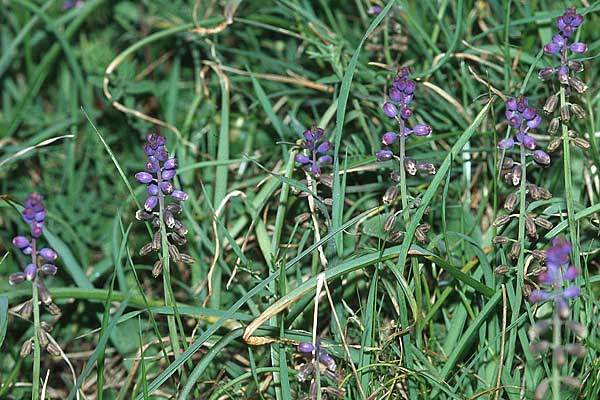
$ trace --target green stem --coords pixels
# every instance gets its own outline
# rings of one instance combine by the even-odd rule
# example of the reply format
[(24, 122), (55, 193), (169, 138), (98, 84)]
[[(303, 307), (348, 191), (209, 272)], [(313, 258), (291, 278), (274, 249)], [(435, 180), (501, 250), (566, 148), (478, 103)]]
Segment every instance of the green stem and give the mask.
[[(561, 121), (563, 145), (564, 182), (565, 190), (565, 196), (567, 211), (567, 217), (569, 229), (570, 243), (571, 241), (574, 257), (574, 263), (578, 270), (581, 271), (580, 256), (580, 252), (577, 234), (574, 201), (573, 197), (572, 184), (571, 159), (570, 150), (570, 140), (568, 132), (568, 127), (565, 121)], [(561, 84), (560, 93), (560, 104), (561, 108), (566, 106), (566, 100), (565, 87)]]
[(34, 341), (34, 346), (33, 350), (34, 354), (32, 384), (32, 400), (38, 400), (40, 397), (40, 375), (41, 353), (39, 335), (41, 327), (40, 324), (40, 318), (39, 299), (37, 285), (37, 257), (36, 240), (32, 237), (32, 251), (31, 255), (32, 259), (32, 263), (36, 266), (36, 274), (34, 279), (32, 282), (32, 302), (34, 321), (34, 333), (33, 337)]
[[(557, 363), (557, 359), (553, 355), (552, 360), (552, 374), (551, 378), (552, 394), (552, 400), (560, 400), (560, 367)], [(556, 307), (553, 317), (553, 344), (552, 349), (556, 349), (557, 347), (561, 346), (561, 322), (558, 307)], [(556, 286), (555, 291), (557, 296), (560, 296), (560, 288)]]

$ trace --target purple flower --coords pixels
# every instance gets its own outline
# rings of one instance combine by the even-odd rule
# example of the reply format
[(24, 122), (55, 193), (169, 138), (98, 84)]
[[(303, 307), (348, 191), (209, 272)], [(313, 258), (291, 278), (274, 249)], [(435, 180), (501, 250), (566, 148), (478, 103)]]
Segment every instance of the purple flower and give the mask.
[(576, 13), (576, 7), (571, 7), (566, 10), (564, 14), (558, 17), (556, 22), (559, 29), (564, 36), (569, 37), (580, 26), (583, 21), (583, 16)]
[(537, 128), (540, 124), (542, 119), (534, 107), (529, 106), (527, 98), (521, 97), (508, 99), (505, 104), (506, 108), (505, 117), (507, 118), (509, 125), (517, 130), (514, 138), (510, 137), (503, 139), (498, 142), (498, 150), (508, 150), (514, 146), (515, 141), (522, 144), (527, 149), (534, 150), (536, 146), (536, 141), (528, 132), (532, 129)]
[(398, 114), (398, 110), (396, 106), (392, 103), (390, 102), (386, 102), (383, 107), (383, 110), (386, 115), (390, 118), (396, 118)]
[(305, 140), (303, 147), (307, 153), (298, 153), (295, 157), (295, 161), (302, 166), (305, 171), (310, 172), (313, 176), (318, 177), (321, 175), (321, 167), (323, 166), (332, 164), (333, 160), (332, 156), (326, 153), (331, 150), (331, 143), (327, 140), (323, 140), (324, 133), (323, 129), (314, 125), (303, 133)]
[(567, 317), (569, 312), (567, 300), (575, 298), (580, 296), (581, 292), (579, 287), (575, 286), (564, 287), (565, 282), (572, 281), (576, 278), (578, 271), (574, 266), (568, 266), (569, 262), (569, 258), (572, 246), (564, 237), (559, 237), (551, 240), (551, 246), (546, 252), (546, 258), (547, 270), (538, 276), (540, 284), (547, 287), (541, 289), (532, 291), (529, 297), (530, 302), (537, 303), (552, 299), (554, 300), (556, 311), (563, 319)]

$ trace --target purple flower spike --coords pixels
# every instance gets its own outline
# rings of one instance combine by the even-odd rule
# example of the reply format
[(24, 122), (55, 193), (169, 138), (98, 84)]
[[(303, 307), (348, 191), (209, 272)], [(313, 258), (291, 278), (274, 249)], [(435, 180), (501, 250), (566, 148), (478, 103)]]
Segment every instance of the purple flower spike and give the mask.
[(568, 241), (563, 237), (559, 237), (551, 240), (551, 246), (546, 253), (547, 263), (551, 265), (555, 265), (560, 266), (568, 263), (570, 254), (572, 247), (569, 241)]
[(30, 246), (29, 240), (23, 236), (17, 236), (13, 238), (12, 242), (14, 246), (20, 249), (23, 249), (29, 246)]
[(34, 280), (37, 273), (37, 269), (34, 264), (28, 264), (25, 269), (25, 275), (26, 279), (30, 281)]
[(390, 118), (396, 118), (396, 117), (398, 114), (398, 110), (396, 106), (392, 103), (388, 102), (386, 102), (383, 107), (383, 110), (387, 117), (388, 116)]
[(323, 140), (325, 132), (323, 129), (313, 125), (310, 129), (306, 130), (303, 134), (306, 140), (303, 144), (305, 151), (298, 153), (295, 157), (295, 161), (301, 165), (304, 170), (316, 177), (321, 176), (321, 166), (332, 164), (333, 160), (332, 156), (326, 153), (331, 150), (331, 143), (327, 140)]
[(303, 353), (311, 353), (314, 351), (314, 347), (311, 343), (305, 342), (300, 342), (297, 347), (298, 352)]
[(149, 196), (146, 200), (144, 204), (144, 208), (147, 212), (151, 212), (156, 206), (158, 203), (158, 197), (156, 196)]
[(175, 200), (182, 201), (186, 201), (188, 198), (188, 194), (183, 191), (179, 190), (174, 190), (171, 194), (171, 198), (172, 196)]
[(150, 173), (146, 172), (139, 172), (135, 174), (135, 178), (138, 182), (146, 184), (147, 183), (149, 183), (153, 181), (153, 177)]
[(58, 256), (54, 250), (50, 248), (42, 248), (39, 253), (45, 260), (50, 261), (55, 261), (58, 257)]

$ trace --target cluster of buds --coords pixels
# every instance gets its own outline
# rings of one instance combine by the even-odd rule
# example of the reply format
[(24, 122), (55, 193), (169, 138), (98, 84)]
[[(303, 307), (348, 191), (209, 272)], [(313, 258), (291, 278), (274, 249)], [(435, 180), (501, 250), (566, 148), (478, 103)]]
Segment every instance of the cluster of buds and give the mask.
[[(505, 116), (511, 128), (517, 129), (517, 133), (513, 136), (509, 136), (498, 143), (498, 149), (505, 153), (518, 144), (521, 152), (520, 161), (516, 161), (511, 157), (505, 154), (500, 161), (501, 175), (509, 186), (514, 189), (506, 198), (503, 205), (505, 213), (500, 215), (492, 223), (497, 228), (502, 228), (506, 226), (514, 219), (525, 218), (525, 227), (527, 236), (530, 241), (537, 241), (539, 228), (546, 230), (552, 229), (553, 224), (545, 218), (532, 213), (522, 216), (518, 213), (514, 213), (519, 205), (521, 184), (524, 174), (527, 178), (526, 169), (526, 156), (532, 156), (535, 165), (544, 167), (550, 165), (550, 158), (547, 153), (536, 148), (537, 144), (535, 140), (530, 134), (530, 130), (537, 128), (540, 124), (541, 118), (533, 107), (529, 106), (528, 100), (523, 97), (507, 99)], [(525, 181), (525, 209), (531, 201), (551, 199), (552, 195), (547, 189)], [(493, 243), (499, 245), (511, 244), (508, 256), (511, 262), (516, 263), (522, 250), (520, 242), (501, 234), (493, 238)], [(494, 270), (499, 274), (505, 274), (510, 270), (509, 265), (501, 264)], [(531, 253), (543, 262), (540, 252), (535, 250)], [(524, 290), (529, 291), (530, 286), (525, 286)]]
[[(31, 257), (31, 261), (26, 266), (23, 272), (17, 272), (9, 275), (9, 285), (16, 285), (26, 281), (30, 281), (37, 292), (42, 304), (53, 316), (51, 323), (41, 322), (42, 329), (37, 333), (41, 346), (51, 354), (55, 355), (59, 354), (59, 350), (50, 338), (50, 333), (54, 324), (60, 317), (61, 313), (59, 308), (54, 302), (42, 279), (56, 274), (57, 270), (55, 263), (58, 257), (57, 253), (50, 247), (39, 248), (38, 240), (43, 234), (44, 222), (46, 215), (46, 210), (43, 204), (41, 194), (31, 192), (24, 202), (24, 208), (20, 215), (30, 227), (31, 237), (21, 236), (15, 236), (12, 241), (13, 245), (24, 254)], [(31, 299), (20, 305), (19, 314), (23, 319), (29, 320), (33, 311), (33, 304)], [(23, 343), (20, 354), (24, 358), (31, 352), (33, 344), (33, 337)]]
[[(389, 100), (383, 106), (384, 114), (388, 117), (397, 121), (399, 127), (398, 132), (390, 131), (385, 133), (381, 138), (381, 142), (385, 147), (390, 147), (402, 140), (406, 140), (410, 135), (421, 136), (427, 136), (431, 134), (432, 130), (430, 126), (422, 124), (415, 124), (412, 129), (406, 126), (406, 123), (413, 114), (413, 109), (409, 106), (413, 100), (416, 87), (416, 83), (409, 78), (410, 71), (407, 67), (403, 67), (398, 72), (393, 81), (392, 86), (389, 91)], [(436, 171), (435, 167), (432, 163), (422, 162), (418, 162), (403, 155), (397, 156), (392, 149), (386, 148), (376, 152), (376, 157), (378, 161), (388, 161), (394, 159), (399, 159), (402, 164), (400, 167), (405, 169), (410, 175), (415, 175), (418, 171), (426, 174), (433, 175)], [(391, 172), (391, 179), (397, 183), (400, 179), (400, 175), (396, 172)]]
[[(532, 291), (529, 297), (529, 301), (534, 304), (551, 301), (555, 304), (551, 318), (541, 320), (535, 323), (529, 330), (529, 337), (533, 342), (530, 347), (532, 353), (539, 354), (552, 350), (553, 366), (559, 369), (567, 362), (567, 354), (579, 358), (585, 357), (586, 348), (579, 343), (569, 343), (565, 344), (560, 342), (560, 332), (563, 328), (583, 340), (587, 335), (587, 329), (576, 321), (570, 319), (569, 301), (580, 296), (581, 290), (574, 282), (578, 274), (577, 268), (569, 263), (569, 257), (571, 250), (571, 245), (566, 239), (559, 237), (551, 240), (551, 246), (546, 252), (546, 269), (537, 277), (542, 288)], [(542, 399), (550, 386), (550, 382), (546, 378), (537, 387), (535, 398)], [(579, 389), (580, 383), (576, 377), (560, 377), (561, 383)], [(552, 342), (544, 339), (552, 331)], [(556, 334), (555, 330), (559, 330), (559, 334)]]
[(321, 167), (327, 165), (331, 165), (333, 160), (332, 156), (326, 153), (331, 150), (331, 143), (327, 140), (323, 139), (324, 133), (323, 129), (313, 125), (311, 128), (306, 130), (303, 134), (305, 140), (300, 143), (300, 144), (304, 151), (295, 155), (295, 161), (302, 166), (304, 170), (312, 174), (315, 178), (319, 178), (321, 175)]
[[(297, 347), (297, 351), (304, 357), (312, 361), (299, 365), (298, 370), (298, 381), (303, 382), (314, 376), (316, 368), (320, 368), (319, 373), (323, 374), (338, 385), (342, 382), (343, 378), (336, 370), (337, 368), (335, 361), (321, 346), (318, 338), (316, 344), (305, 342), (300, 342)], [(321, 399), (337, 398), (343, 398), (345, 395), (345, 391), (339, 388), (330, 386), (322, 388)], [(317, 398), (317, 386), (314, 378), (310, 384), (308, 399), (312, 400)]]
[[(383, 226), (383, 232), (387, 235), (387, 240), (393, 243), (401, 241), (405, 235), (404, 226), (398, 216), (402, 213), (403, 209), (396, 210), (396, 202), (398, 195), (398, 190), (397, 186), (389, 186), (383, 196), (383, 203), (392, 207), (392, 209)], [(428, 243), (427, 233), (430, 231), (431, 227), (428, 223), (420, 223), (417, 227), (414, 234), (415, 239), (420, 243)], [(410, 203), (408, 212), (411, 214), (415, 212), (421, 203), (421, 198), (417, 198), (411, 203)], [(424, 216), (428, 216), (431, 208), (427, 206), (424, 211)]]
[[(162, 245), (163, 225), (170, 258), (175, 261), (189, 264), (193, 264), (194, 260), (190, 255), (180, 252), (178, 247), (186, 244), (186, 237), (188, 230), (176, 217), (181, 213), (182, 208), (180, 203), (188, 199), (188, 195), (183, 191), (175, 189), (172, 181), (176, 174), (177, 160), (170, 157), (165, 145), (165, 140), (163, 136), (152, 133), (147, 135), (144, 150), (148, 160), (144, 171), (136, 173), (135, 178), (139, 182), (147, 185), (148, 195), (144, 203), (143, 209), (136, 211), (137, 220), (150, 220), (152, 226), (155, 230), (152, 241), (144, 245), (140, 250), (140, 255), (144, 256), (151, 252), (160, 250)], [(153, 269), (153, 274), (156, 278), (162, 271), (162, 262), (159, 258), (155, 263)]]
[[(586, 119), (586, 112), (582, 106), (571, 99), (575, 93), (583, 94), (587, 89), (587, 85), (574, 75), (584, 70), (582, 60), (570, 59), (569, 52), (577, 55), (587, 53), (588, 47), (584, 42), (569, 42), (572, 35), (583, 22), (583, 16), (576, 13), (576, 9), (572, 7), (566, 10), (564, 14), (558, 17), (556, 22), (559, 32), (553, 36), (551, 41), (544, 46), (544, 53), (548, 55), (560, 55), (560, 65), (542, 68), (538, 75), (541, 80), (548, 80), (556, 76), (564, 95), (561, 100), (560, 90), (548, 97), (543, 108), (546, 114), (551, 115), (558, 111), (558, 115), (552, 118), (548, 126), (548, 134), (555, 135), (561, 123), (565, 126), (569, 125), (572, 115), (579, 119)], [(590, 145), (588, 141), (578, 136), (576, 131), (568, 128), (569, 137), (574, 144), (584, 149), (588, 149)], [(562, 139), (558, 137), (549, 142), (548, 151), (552, 152), (558, 148)]]

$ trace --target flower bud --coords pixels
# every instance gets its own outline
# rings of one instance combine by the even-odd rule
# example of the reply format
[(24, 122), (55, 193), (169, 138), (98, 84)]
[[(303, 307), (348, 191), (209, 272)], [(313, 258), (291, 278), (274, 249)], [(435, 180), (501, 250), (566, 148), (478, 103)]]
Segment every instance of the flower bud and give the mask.
[(180, 261), (184, 263), (189, 265), (194, 264), (195, 261), (194, 258), (189, 255), (185, 253), (180, 253)]
[(428, 125), (419, 124), (415, 126), (414, 125), (413, 131), (415, 135), (420, 136), (426, 136), (430, 134), (432, 130)]
[(532, 251), (532, 256), (537, 260), (540, 262), (544, 262), (546, 259), (546, 252), (543, 250), (539, 250), (537, 249)]
[(565, 345), (565, 351), (569, 354), (574, 356), (578, 358), (583, 358), (586, 354), (586, 349), (583, 345), (572, 343), (570, 343)]
[(517, 203), (518, 205), (519, 200), (518, 196), (514, 193), (510, 193), (505, 200), (503, 207), (508, 213), (513, 212), (516, 207)]
[(425, 162), (418, 162), (416, 165), (417, 170), (428, 174), (429, 175), (434, 175), (436, 171), (434, 164)]
[(509, 272), (510, 269), (509, 266), (505, 265), (506, 264), (501, 264), (494, 269), (494, 271), (496, 274), (503, 275)]
[(297, 347), (298, 352), (303, 353), (311, 353), (314, 351), (314, 347), (311, 343), (305, 342), (300, 342)]
[(385, 149), (384, 149), (376, 152), (376, 157), (378, 161), (387, 161), (391, 160), (393, 156), (393, 152), (389, 150)]
[(511, 182), (513, 186), (517, 186), (520, 184), (522, 175), (522, 170), (520, 165), (514, 165), (511, 172), (512, 173)]
[(325, 365), (327, 369), (331, 371), (335, 371), (336, 368), (336, 364), (332, 357), (328, 354), (324, 352), (319, 356), (319, 361)]
[(50, 261), (55, 261), (58, 257), (58, 256), (54, 250), (50, 248), (42, 248), (39, 253), (45, 260)]
[(568, 80), (569, 85), (574, 88), (577, 92), (581, 94), (585, 92), (588, 88), (588, 86), (583, 82), (577, 78), (573, 77), (569, 77)]
[(404, 167), (406, 171), (407, 172), (411, 175), (415, 175), (417, 171), (416, 164), (415, 160), (409, 158), (405, 158), (404, 163)]
[(550, 156), (545, 152), (541, 150), (535, 150), (533, 154), (534, 161), (539, 165), (542, 166), (548, 166), (550, 163)]
[(171, 158), (167, 160), (166, 160), (163, 166), (165, 170), (166, 169), (176, 169), (178, 165), (177, 159), (175, 158)]
[(386, 221), (383, 226), (383, 231), (387, 233), (388, 232), (392, 230), (396, 221), (396, 213), (392, 213), (386, 220)]
[(568, 66), (572, 71), (577, 72), (582, 72), (584, 69), (583, 63), (579, 61), (575, 60), (569, 60), (568, 62)]
[(396, 186), (391, 186), (389, 187), (388, 187), (383, 197), (383, 202), (387, 205), (389, 205), (393, 203), (396, 199), (398, 194), (398, 190)]
[(558, 95), (556, 94), (552, 94), (554, 95), (549, 96), (545, 103), (543, 107), (544, 112), (548, 113), (548, 114), (552, 113), (555, 109), (555, 108), (558, 103)]
[(176, 170), (174, 169), (166, 169), (162, 172), (161, 176), (163, 180), (167, 181), (171, 179), (175, 176), (176, 172)]
[(35, 265), (33, 264), (28, 264), (25, 269), (25, 276), (27, 280), (31, 281), (35, 279), (37, 273), (37, 269)]
[(553, 224), (545, 218), (539, 217), (534, 218), (535, 224), (544, 229), (549, 230), (553, 228)]
[(549, 388), (549, 383), (548, 379), (544, 379), (537, 387), (535, 391), (533, 399), (536, 400), (543, 400)]
[(389, 236), (388, 241), (394, 243), (399, 242), (404, 236), (404, 232), (400, 231), (396, 231)]
[(538, 187), (538, 191), (541, 198), (541, 199), (546, 200), (547, 200), (553, 197), (552, 196), (551, 192), (547, 189), (543, 187)]
[(29, 240), (23, 236), (17, 236), (12, 239), (12, 241), (13, 245), (18, 248), (21, 249), (25, 248), (29, 246), (30, 246)]
[(570, 118), (570, 113), (568, 105), (564, 104), (560, 109), (560, 117), (562, 122), (568, 122)]
[(536, 342), (531, 344), (529, 348), (532, 354), (537, 354), (546, 352), (549, 348), (550, 346), (548, 341), (542, 340), (543, 341)]
[(171, 197), (172, 197), (176, 200), (181, 201), (185, 201), (188, 199), (188, 195), (183, 191), (179, 190), (175, 190), (171, 193)]
[(138, 182), (143, 183), (149, 183), (153, 181), (153, 177), (150, 173), (146, 172), (139, 172), (135, 174), (135, 178)]
[(19, 284), (26, 280), (26, 275), (22, 272), (15, 272), (17, 273), (12, 273), (9, 277), (9, 284), (12, 286)]
[(381, 143), (387, 146), (389, 146), (396, 142), (397, 138), (397, 134), (393, 132), (386, 132), (381, 138)]
[(537, 230), (533, 219), (529, 217), (527, 217), (525, 221), (525, 225), (527, 233), (527, 235), (531, 238), (537, 238)]
[(535, 324), (531, 326), (528, 332), (528, 337), (529, 335), (530, 340), (533, 340), (540, 336), (544, 334), (549, 327), (551, 322), (550, 320), (546, 319), (545, 320), (541, 320), (536, 322)]
[(521, 248), (520, 244), (518, 242), (514, 242), (508, 255), (511, 259), (516, 260), (520, 254)]
[(157, 260), (153, 265), (152, 274), (155, 278), (159, 276), (160, 275), (162, 271), (163, 265), (161, 260)]
[(543, 68), (539, 71), (538, 75), (539, 79), (543, 81), (548, 79), (552, 77), (555, 74), (556, 70), (555, 68), (551, 67), (546, 67), (548, 68)]
[(566, 376), (562, 377), (561, 378), (562, 383), (575, 389), (580, 389), (581, 387), (581, 382), (577, 377)]
[(587, 118), (586, 117), (587, 115), (585, 110), (578, 104), (575, 103), (571, 104), (571, 110), (575, 116), (579, 119)]
[(493, 225), (496, 227), (500, 227), (506, 224), (510, 221), (511, 218), (510, 215), (501, 215), (496, 218), (493, 222)]
[(566, 326), (577, 336), (582, 339), (584, 339), (588, 336), (588, 332), (586, 328), (581, 324), (578, 322), (572, 320), (568, 320), (570, 321), (567, 321)]
[(156, 231), (153, 236), (152, 243), (151, 241), (153, 251), (158, 251), (161, 247), (161, 233), (160, 231)]
[(171, 244), (168, 245), (168, 250), (170, 258), (175, 261), (179, 261), (180, 257), (180, 254), (178, 249), (175, 245)]
[(390, 102), (386, 102), (383, 107), (383, 110), (386, 116), (388, 116), (390, 118), (396, 118), (396, 117), (398, 114), (398, 110), (396, 106), (392, 103)]
[(41, 272), (45, 275), (55, 275), (57, 271), (57, 269), (56, 265), (50, 264), (43, 264), (41, 267)]
[(554, 117), (550, 122), (547, 131), (550, 134), (555, 134), (558, 130), (559, 125), (560, 121), (558, 117)]
[(560, 145), (562, 141), (562, 138), (558, 137), (553, 139), (552, 139), (548, 145), (547, 149), (549, 153), (550, 152), (554, 152)]
[(33, 346), (33, 340), (29, 339), (30, 340), (26, 340), (21, 347), (19, 354), (21, 358), (25, 358), (31, 353)]
[(144, 208), (147, 212), (151, 212), (156, 206), (158, 202), (158, 200), (157, 196), (149, 196), (146, 200), (144, 204)]
[(588, 48), (586, 44), (581, 42), (573, 42), (569, 47), (571, 51), (578, 54), (582, 54), (586, 52)]
[(559, 367), (564, 365), (566, 361), (566, 356), (564, 351), (562, 347), (558, 346), (557, 346), (553, 348), (553, 357), (555, 362)]
[(497, 236), (496, 236), (492, 239), (492, 243), (497, 244), (503, 244), (508, 243), (509, 240), (508, 237), (499, 235)]
[(590, 143), (586, 140), (582, 138), (577, 137), (577, 138), (572, 139), (573, 143), (577, 146), (585, 150), (589, 149), (591, 147)]
[(149, 242), (142, 246), (139, 251), (139, 255), (143, 257), (153, 251), (153, 242)]

